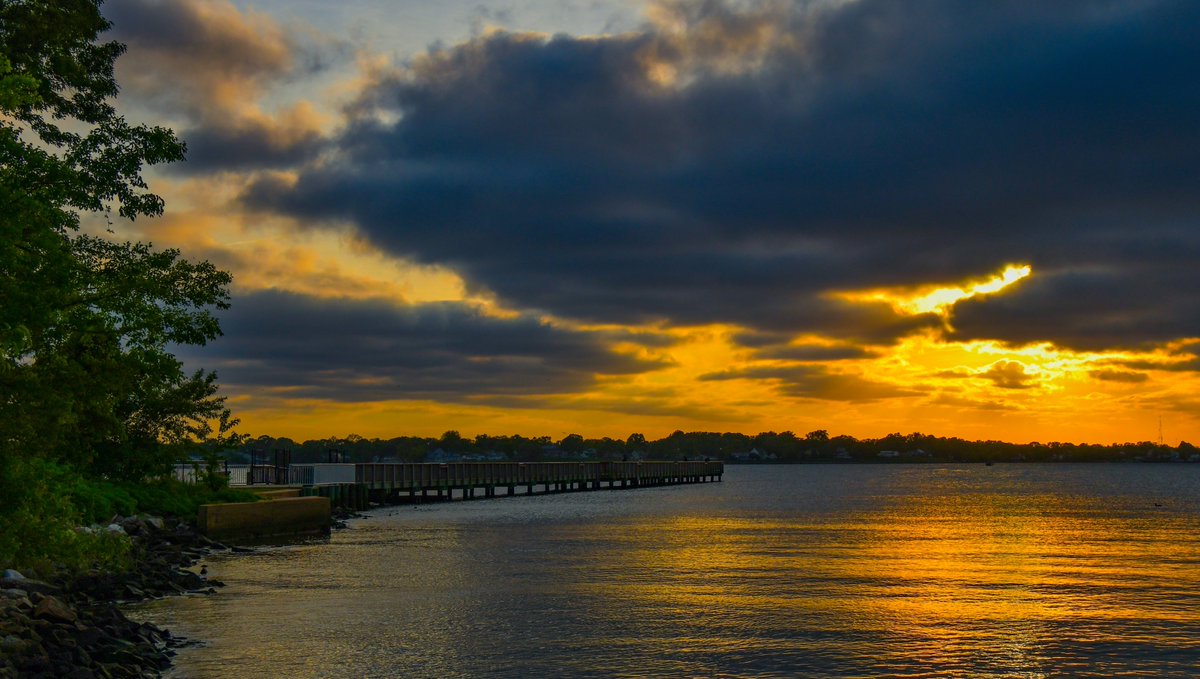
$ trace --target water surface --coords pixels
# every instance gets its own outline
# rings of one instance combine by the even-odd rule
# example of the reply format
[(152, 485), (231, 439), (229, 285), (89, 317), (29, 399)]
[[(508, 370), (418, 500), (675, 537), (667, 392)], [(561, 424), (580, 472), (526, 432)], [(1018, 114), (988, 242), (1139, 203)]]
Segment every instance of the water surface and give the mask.
[(140, 607), (135, 613), (206, 644), (180, 652), (176, 677), (474, 677), (579, 676), (630, 677), (1189, 677), (1200, 675), (1200, 465), (1125, 465), (829, 465), (728, 467), (724, 483), (378, 509), (325, 541), (209, 559), (210, 571), (229, 585), (216, 596), (167, 599)]

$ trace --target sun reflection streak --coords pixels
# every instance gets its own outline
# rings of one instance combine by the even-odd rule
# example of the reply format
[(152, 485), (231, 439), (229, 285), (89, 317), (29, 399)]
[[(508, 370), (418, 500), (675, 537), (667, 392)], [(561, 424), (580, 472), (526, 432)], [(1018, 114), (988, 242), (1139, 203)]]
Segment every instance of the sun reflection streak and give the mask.
[[(1042, 493), (1001, 494), (975, 491), (944, 474), (922, 493), (875, 500), (874, 512), (855, 512), (831, 521), (785, 522), (768, 516), (676, 517), (667, 525), (626, 525), (617, 539), (629, 561), (610, 572), (640, 575), (614, 579), (605, 594), (619, 604), (613, 609), (675, 625), (674, 647), (677, 652), (735, 645), (740, 634), (768, 642), (784, 630), (806, 630), (789, 648), (812, 659), (823, 656), (822, 637), (833, 634), (848, 644), (858, 639), (872, 640), (878, 671), (939, 667), (954, 677), (988, 668), (991, 676), (1048, 677), (1064, 663), (1059, 646), (1065, 634), (1081, 644), (1109, 644), (1109, 625), (1154, 615), (1184, 625), (1196, 623), (1195, 613), (1141, 610), (1125, 593), (1144, 586), (1147, 574), (1128, 567), (1149, 558), (1147, 545), (1127, 538), (1137, 535), (1144, 541), (1163, 528), (1136, 521), (1112, 520), (1091, 498)], [(1163, 545), (1162, 559), (1164, 583), (1189, 569), (1186, 545)], [(1148, 641), (1124, 638), (1119, 643)]]

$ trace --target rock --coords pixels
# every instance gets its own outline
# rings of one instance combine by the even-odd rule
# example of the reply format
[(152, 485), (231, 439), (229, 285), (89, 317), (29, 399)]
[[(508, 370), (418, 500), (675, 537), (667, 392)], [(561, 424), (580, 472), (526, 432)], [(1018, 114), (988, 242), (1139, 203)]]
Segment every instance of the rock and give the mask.
[(9, 634), (0, 640), (0, 652), (7, 654), (18, 654), (24, 651), (29, 642), (14, 635)]
[(106, 523), (95, 526), (93, 533), (124, 533), (132, 538), (134, 564), (132, 571), (117, 573), (94, 570), (69, 576), (64, 569), (52, 570), (51, 583), (29, 578), (17, 571), (4, 571), (0, 584), (0, 679), (23, 677), (76, 677), (80, 679), (114, 679), (118, 677), (153, 677), (169, 667), (174, 649), (190, 643), (171, 636), (169, 631), (129, 620), (117, 606), (118, 600), (161, 596), (189, 591), (211, 591), (222, 583), (205, 579), (197, 562), (213, 550), (229, 548), (198, 534), (188, 524), (173, 517), (136, 516), (132, 517), (115, 516)]
[(14, 579), (5, 577), (7, 578), (0, 579), (0, 589), (18, 589), (27, 592), (35, 592), (50, 593), (57, 592), (58, 588), (46, 582), (29, 578)]
[(17, 599), (0, 598), (0, 619), (6, 619), (11, 618), (12, 614), (24, 610), (28, 610), (32, 604), (27, 598)]
[(86, 628), (80, 631), (76, 638), (77, 643), (82, 647), (93, 647), (104, 639), (106, 635), (101, 630), (94, 628)]
[(12, 610), (19, 611), (27, 611), (32, 609), (33, 604), (26, 596), (19, 599), (4, 599), (0, 600), (0, 611), (8, 611)]
[(146, 524), (139, 519), (135, 518), (129, 518), (124, 520), (119, 524), (123, 532), (131, 536), (139, 536), (146, 532)]
[(77, 665), (81, 665), (85, 667), (90, 666), (93, 662), (92, 658), (83, 647), (77, 646), (74, 650), (75, 662)]
[(33, 617), (57, 622), (72, 623), (76, 621), (78, 617), (75, 612), (53, 596), (45, 596), (34, 607)]

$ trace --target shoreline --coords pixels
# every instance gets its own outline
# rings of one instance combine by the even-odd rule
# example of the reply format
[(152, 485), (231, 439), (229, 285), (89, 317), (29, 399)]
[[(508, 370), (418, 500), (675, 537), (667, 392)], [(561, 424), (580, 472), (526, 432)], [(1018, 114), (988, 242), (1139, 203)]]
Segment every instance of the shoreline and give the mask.
[(171, 596), (215, 593), (224, 583), (205, 576), (206, 569), (192, 570), (204, 557), (217, 552), (252, 552), (251, 548), (222, 544), (199, 533), (192, 525), (176, 517), (114, 517), (109, 529), (126, 533), (133, 540), (131, 569), (117, 573), (93, 571), (70, 575), (49, 573), (43, 581), (9, 569), (0, 580), (0, 679), (67, 677), (74, 679), (158, 677), (171, 667), (176, 648), (202, 642), (179, 637), (149, 622), (135, 622), (125, 615), (124, 606)]
[[(140, 515), (113, 518), (106, 529), (125, 533), (132, 539), (132, 567), (122, 572), (89, 571), (73, 574), (24, 574), (10, 569), (0, 576), (0, 679), (46, 678), (103, 679), (160, 677), (173, 667), (176, 649), (204, 644), (204, 640), (175, 635), (153, 623), (135, 621), (125, 614), (128, 606), (173, 596), (213, 594), (225, 584), (215, 577), (207, 577), (203, 558), (218, 553), (251, 553), (258, 544), (288, 544), (315, 537), (311, 535), (276, 536), (273, 540), (240, 544), (212, 540), (191, 523), (174, 516), (160, 517)], [(385, 503), (370, 506), (368, 512), (332, 507), (328, 534), (347, 528), (346, 520), (371, 518), (370, 510), (391, 506)]]

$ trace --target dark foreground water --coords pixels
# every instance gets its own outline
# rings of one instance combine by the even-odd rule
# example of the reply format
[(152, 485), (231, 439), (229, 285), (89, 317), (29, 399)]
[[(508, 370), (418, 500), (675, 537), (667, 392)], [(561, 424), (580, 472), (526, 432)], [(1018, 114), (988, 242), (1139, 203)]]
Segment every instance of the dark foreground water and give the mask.
[(216, 596), (163, 600), (140, 607), (136, 614), (206, 643), (180, 653), (175, 674), (184, 677), (476, 677), (480, 676), (775, 677), (1200, 677), (1200, 465), (1157, 465), (1008, 465), (986, 466), (844, 465), (729, 467), (724, 483), (627, 491), (595, 492), (385, 509), (322, 542), (210, 559), (210, 571), (229, 585)]

